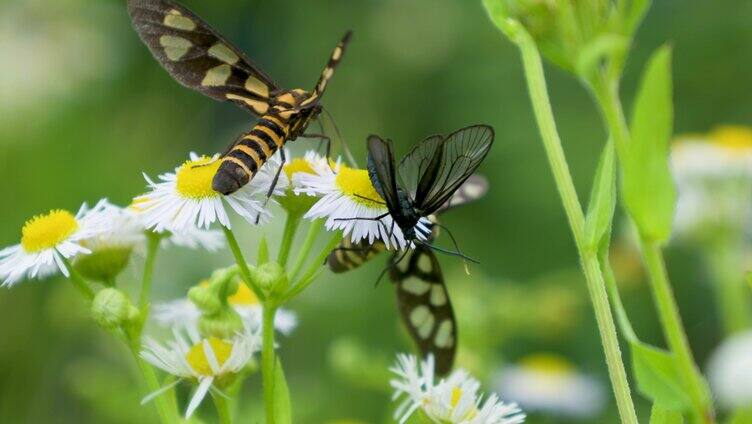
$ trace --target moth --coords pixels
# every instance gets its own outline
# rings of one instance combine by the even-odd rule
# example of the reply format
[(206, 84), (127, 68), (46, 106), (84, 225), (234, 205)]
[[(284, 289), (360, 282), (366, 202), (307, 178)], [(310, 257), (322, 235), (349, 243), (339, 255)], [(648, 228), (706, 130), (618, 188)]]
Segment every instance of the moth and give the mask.
[[(213, 179), (213, 189), (223, 194), (231, 194), (247, 184), (270, 157), (279, 150), (284, 165), (284, 144), (302, 135), (329, 139), (321, 135), (305, 135), (306, 128), (322, 111), (320, 101), (337, 66), (340, 62), (351, 37), (351, 32), (347, 32), (335, 48), (312, 91), (301, 89), (283, 90), (241, 51), (194, 13), (173, 0), (128, 0), (128, 10), (135, 30), (156, 59), (173, 78), (183, 85), (218, 101), (230, 101), (260, 118), (250, 131), (239, 136), (222, 155), (219, 168)], [(280, 177), (281, 165), (275, 177)]]
[[(393, 218), (392, 226), (397, 225), (400, 229), (408, 242), (421, 244), (417, 225), (421, 218), (430, 216), (439, 210), (474, 172), (486, 156), (492, 146), (494, 138), (493, 128), (487, 125), (473, 125), (458, 130), (446, 136), (436, 135), (427, 138), (418, 144), (396, 166), (392, 140), (385, 140), (373, 134), (367, 139), (369, 177), (374, 187), (386, 204), (388, 212), (374, 219), (380, 220), (389, 215)], [(393, 227), (388, 234), (393, 234)]]
[[(431, 354), (435, 357), (436, 372), (442, 376), (451, 370), (456, 352), (457, 334), (457, 323), (440, 265), (434, 252), (426, 246), (419, 244), (400, 262), (400, 252), (394, 252), (389, 259), (389, 277), (394, 284), (399, 314), (403, 324), (424, 357)], [(387, 248), (379, 241), (371, 245), (366, 242), (352, 243), (349, 238), (344, 238), (339, 247), (329, 254), (327, 261), (329, 268), (337, 274), (353, 270), (377, 256)], [(437, 222), (438, 216), (445, 211), (481, 198), (488, 192), (488, 181), (480, 175), (472, 175), (452, 195), (429, 219), (433, 224), (428, 242), (432, 242), (438, 236), (439, 228)]]

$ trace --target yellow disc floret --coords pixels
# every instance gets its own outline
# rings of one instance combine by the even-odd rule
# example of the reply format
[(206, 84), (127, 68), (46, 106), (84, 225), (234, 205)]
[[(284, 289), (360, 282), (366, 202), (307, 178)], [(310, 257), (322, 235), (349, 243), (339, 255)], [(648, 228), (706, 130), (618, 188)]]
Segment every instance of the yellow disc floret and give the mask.
[[(452, 412), (452, 415), (454, 415), (454, 411), (457, 407), (463, 395), (463, 391), (461, 387), (457, 386), (452, 388), (450, 404)], [(469, 421), (473, 419), (478, 413), (477, 408), (473, 407), (467, 411), (464, 417), (461, 417), (463, 421)]]
[(573, 368), (571, 364), (563, 358), (552, 354), (541, 353), (527, 356), (520, 361), (521, 366), (531, 371), (541, 372), (552, 375), (565, 375), (573, 373)]
[(232, 295), (228, 297), (228, 301), (231, 305), (238, 306), (243, 306), (258, 305), (259, 301), (255, 294), (254, 294), (246, 284), (240, 283), (238, 286), (238, 290)]
[(748, 150), (752, 149), (752, 128), (737, 126), (720, 126), (709, 134), (710, 139), (716, 143), (724, 147), (736, 150)]
[(220, 367), (228, 360), (232, 352), (232, 344), (215, 337), (211, 337), (192, 346), (186, 355), (186, 360), (192, 369), (198, 374), (204, 376), (213, 376), (215, 375), (210, 366), (206, 355), (204, 343), (207, 341)]
[(52, 248), (62, 242), (77, 230), (79, 226), (77, 220), (70, 212), (63, 210), (53, 210), (46, 214), (36, 216), (26, 222), (22, 229), (22, 234), (21, 245), (25, 251), (31, 253)]
[(194, 199), (205, 199), (220, 195), (212, 189), (212, 180), (222, 162), (208, 157), (204, 156), (194, 161), (186, 161), (178, 170), (176, 176), (176, 185), (177, 191), (182, 197)]
[(288, 179), (291, 179), (293, 174), (298, 173), (306, 173), (315, 175), (316, 173), (310, 163), (306, 159), (302, 158), (295, 158), (283, 167)]
[(378, 193), (372, 183), (366, 170), (356, 169), (341, 165), (335, 180), (338, 189), (356, 203), (372, 208), (384, 208), (384, 201)]

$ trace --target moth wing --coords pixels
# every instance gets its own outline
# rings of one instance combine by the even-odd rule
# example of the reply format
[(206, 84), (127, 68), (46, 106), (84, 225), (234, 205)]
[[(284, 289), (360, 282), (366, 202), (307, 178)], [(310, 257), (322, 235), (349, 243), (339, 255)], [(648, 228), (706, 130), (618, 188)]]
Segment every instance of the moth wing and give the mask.
[(431, 184), (418, 186), (418, 191), (415, 196), (415, 207), (426, 215), (434, 213), (442, 207), (474, 172), (489, 152), (494, 139), (494, 130), (488, 125), (475, 125), (463, 128), (448, 135), (440, 145), (442, 152), (439, 166), (431, 180)]
[(394, 263), (397, 253), (390, 260), (390, 276), (395, 285), (398, 307), (401, 319), (418, 348), (422, 356), (433, 355), (436, 362), (436, 373), (443, 376), (451, 370), (456, 352), (457, 336), (457, 325), (454, 313), (438, 260), (435, 255), (429, 248), (418, 245), (404, 261), (404, 265)]
[(219, 101), (231, 101), (257, 115), (262, 115), (268, 111), (272, 94), (279, 90), (278, 86), (240, 50), (189, 9), (171, 0), (128, 0), (128, 10), (134, 28), (155, 58), (172, 77), (183, 85)]

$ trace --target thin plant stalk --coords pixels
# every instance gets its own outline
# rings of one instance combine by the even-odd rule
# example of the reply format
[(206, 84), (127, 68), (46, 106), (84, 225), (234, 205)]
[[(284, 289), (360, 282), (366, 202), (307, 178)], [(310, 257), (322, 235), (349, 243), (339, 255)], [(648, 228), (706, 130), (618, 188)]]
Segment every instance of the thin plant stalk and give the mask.
[(333, 249), (337, 247), (342, 240), (343, 236), (341, 232), (337, 232), (330, 239), (320, 253), (316, 256), (311, 264), (300, 279), (295, 282), (295, 283), (289, 291), (284, 297), (284, 302), (288, 301), (296, 296), (304, 290), (314, 281), (324, 262)]
[(94, 293), (89, 285), (72, 265), (68, 259), (61, 255), (60, 256), (69, 274), (69, 279), (76, 287), (86, 298), (87, 300), (92, 301), (94, 298)]
[(275, 372), (276, 360), (274, 342), (274, 320), (276, 313), (276, 307), (272, 305), (266, 304), (263, 306), (262, 319), (262, 377), (265, 411), (266, 411), (266, 420), (267, 424), (275, 424), (274, 409), (274, 394)]
[(145, 320), (149, 312), (149, 300), (153, 278), (153, 274), (157, 251), (162, 237), (156, 233), (148, 232), (147, 235), (147, 250), (143, 273), (139, 302), (139, 308), (141, 312), (143, 321)]
[(235, 259), (245, 283), (249, 286), (259, 300), (263, 302), (267, 298), (251, 277), (250, 271), (235, 237), (231, 229), (224, 226), (222, 226), (226, 239)]
[(219, 420), (219, 424), (232, 424), (233, 420), (228, 400), (222, 395), (217, 393), (213, 393), (211, 394)]
[(580, 257), (582, 267), (586, 278), (588, 290), (594, 310), (620, 417), (623, 423), (636, 424), (637, 420), (628, 383), (602, 273), (596, 252), (585, 249), (584, 234), (584, 215), (570, 174), (556, 126), (548, 95), (546, 82), (540, 55), (533, 39), (522, 26), (515, 22), (510, 22), (508, 28), (513, 39), (521, 51), (525, 76), (528, 84), (529, 94), (546, 153)]
[(304, 265), (315, 242), (319, 234), (322, 230), (324, 226), (323, 220), (316, 220), (310, 224), (308, 232), (294, 264), (289, 274), (290, 279), (294, 280)]
[(301, 221), (301, 217), (300, 213), (291, 212), (287, 214), (285, 226), (282, 240), (277, 258), (277, 261), (284, 269), (287, 265), (293, 241)]
[(721, 240), (706, 253), (708, 267), (712, 275), (714, 288), (716, 292), (717, 303), (724, 334), (731, 335), (749, 329), (751, 315), (749, 289), (745, 284), (742, 272), (743, 268), (741, 258), (747, 251), (742, 243), (737, 243), (735, 238), (728, 237)]

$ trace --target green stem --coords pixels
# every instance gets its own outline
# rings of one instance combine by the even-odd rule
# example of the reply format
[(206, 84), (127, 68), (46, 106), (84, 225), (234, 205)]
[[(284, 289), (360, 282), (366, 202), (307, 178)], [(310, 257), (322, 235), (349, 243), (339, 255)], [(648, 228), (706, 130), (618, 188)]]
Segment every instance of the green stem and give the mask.
[(291, 271), (288, 274), (291, 280), (296, 280), (295, 279), (305, 263), (318, 235), (322, 230), (324, 226), (323, 220), (319, 219), (310, 224), (308, 232)]
[(142, 320), (145, 321), (148, 316), (149, 310), (149, 302), (151, 289), (153, 278), (153, 274), (156, 257), (161, 240), (161, 236), (157, 233), (151, 232), (147, 232), (147, 251), (144, 268), (139, 302), (139, 306), (142, 316)]
[(263, 306), (262, 321), (262, 378), (264, 398), (265, 412), (268, 424), (274, 424), (275, 420), (274, 413), (274, 380), (276, 362), (274, 340), (274, 320), (276, 313), (276, 306), (266, 304)]
[(292, 288), (283, 296), (283, 303), (288, 301), (298, 295), (314, 281), (316, 276), (327, 257), (335, 247), (339, 245), (343, 237), (342, 233), (338, 231), (331, 238), (322, 250), (315, 258), (301, 278), (293, 284)]
[(250, 287), (259, 300), (263, 302), (266, 298), (263, 292), (257, 285), (251, 277), (249, 268), (244, 258), (241, 250), (233, 233), (229, 228), (222, 226), (226, 239), (235, 259), (245, 283)]
[(710, 406), (707, 392), (698, 368), (696, 367), (687, 337), (685, 333), (671, 286), (669, 282), (661, 249), (659, 244), (655, 242), (642, 240), (642, 250), (646, 267), (650, 276), (651, 286), (654, 300), (668, 345), (675, 356), (687, 386), (686, 388), (694, 406), (696, 418), (699, 422), (713, 422), (713, 412)]
[(60, 256), (69, 274), (69, 280), (74, 283), (76, 287), (89, 301), (93, 300), (95, 295), (93, 291), (89, 285), (77, 271), (72, 265), (68, 259), (61, 255)]
[[(154, 370), (150, 364), (149, 364), (140, 357), (138, 343), (131, 339), (128, 342), (130, 350), (141, 372), (147, 387), (148, 393), (152, 393), (160, 390), (161, 386)], [(170, 424), (178, 422), (177, 413), (170, 405), (170, 401), (168, 397), (168, 393), (162, 393), (153, 400), (162, 424)]]
[[(640, 245), (650, 277), (655, 302), (658, 308), (663, 331), (670, 349), (676, 356), (687, 381), (687, 388), (695, 408), (695, 420), (701, 422), (714, 422), (714, 413), (707, 389), (695, 363), (684, 331), (666, 271), (662, 253), (658, 243), (640, 238)], [(601, 75), (589, 83), (610, 135), (614, 139), (619, 158), (625, 158), (631, 137), (619, 96), (619, 80)]]
[(534, 41), (519, 23), (507, 21), (507, 27), (510, 37), (520, 48), (531, 101), (548, 160), (574, 237), (587, 283), (588, 290), (594, 310), (620, 417), (623, 423), (638, 423), (634, 409), (618, 342), (614, 321), (611, 313), (602, 273), (595, 252), (585, 250), (584, 235), (584, 217), (564, 154), (551, 108), (541, 58)]
[(301, 221), (301, 215), (298, 213), (292, 213), (292, 212), (287, 215), (283, 236), (278, 255), (277, 261), (284, 269), (287, 265), (293, 240)]
[(620, 296), (615, 276), (611, 267), (609, 258), (607, 251), (600, 255), (599, 261), (604, 277), (609, 296), (614, 309), (619, 325), (624, 336), (629, 342), (637, 342), (639, 340), (631, 324)]
[(232, 416), (230, 409), (229, 404), (226, 398), (219, 394), (212, 393), (212, 397), (219, 419), (219, 424), (232, 424), (233, 421)]

